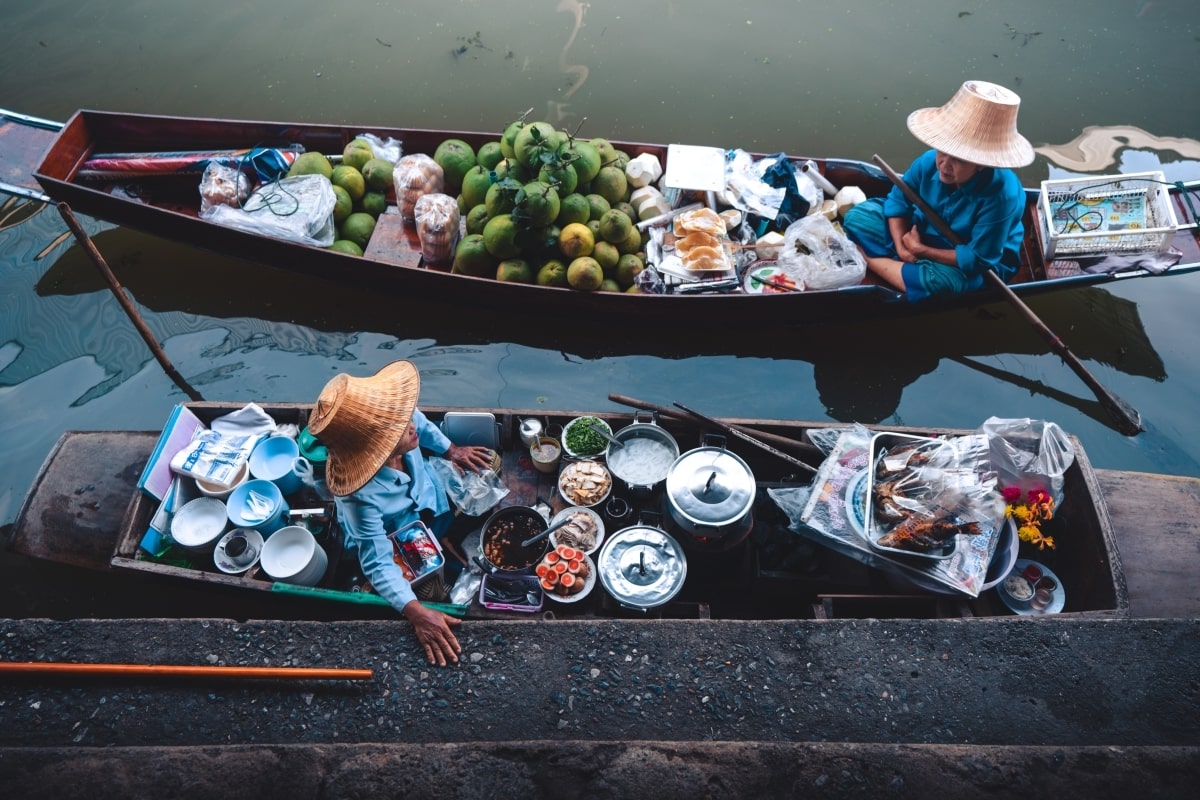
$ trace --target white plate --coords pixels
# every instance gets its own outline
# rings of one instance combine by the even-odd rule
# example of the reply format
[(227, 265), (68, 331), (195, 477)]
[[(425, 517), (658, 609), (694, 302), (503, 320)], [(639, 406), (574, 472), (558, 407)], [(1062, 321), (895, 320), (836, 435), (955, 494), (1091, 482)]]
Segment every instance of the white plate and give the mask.
[(598, 460), (604, 458), (607, 452), (608, 446), (607, 442), (602, 450), (592, 454), (583, 454), (573, 451), (568, 445), (569, 433), (573, 427), (581, 423), (582, 419), (595, 419), (605, 431), (612, 435), (612, 430), (610, 425), (602, 419), (588, 416), (571, 419), (564, 427), (560, 441), (564, 455), (574, 459), (589, 460)]
[[(597, 552), (604, 539), (605, 529), (603, 518), (594, 510), (590, 507), (582, 506), (571, 506), (562, 510), (550, 520), (551, 526), (575, 513), (583, 513), (592, 517), (597, 524), (596, 544), (585, 553), (590, 556)], [(558, 547), (557, 532), (551, 532), (549, 536), (551, 547)]]
[[(260, 558), (264, 541), (260, 532), (251, 528), (229, 530), (219, 541), (214, 549), (214, 564), (223, 572), (229, 574), (240, 574), (246, 572), (257, 564)], [(255, 548), (255, 555), (253, 559), (244, 565), (235, 564), (225, 552), (224, 548), (231, 538), (240, 531), (245, 537), (249, 546)]]
[[(604, 502), (611, 493), (613, 480), (611, 473), (600, 461), (590, 460), (571, 462), (564, 466), (558, 477), (557, 483), (560, 496), (569, 504), (576, 507), (594, 507)], [(591, 503), (580, 503), (563, 488), (563, 481), (565, 477), (577, 470), (578, 464), (593, 463), (599, 465), (604, 471), (607, 476), (607, 487), (601, 496)]]
[(845, 498), (845, 504), (848, 519), (851, 525), (858, 534), (865, 536), (865, 523), (866, 513), (868, 468), (864, 468), (850, 478), (847, 484)]
[(1003, 581), (995, 588), (1004, 604), (1017, 615), (1040, 615), (1053, 614), (1062, 611), (1065, 605), (1065, 590), (1060, 579), (1047, 567), (1039, 562), (1018, 558), (1011, 572), (1020, 574), (1029, 564), (1034, 564), (1041, 569), (1043, 575), (1054, 580), (1056, 585), (1051, 601), (1045, 609), (1039, 610), (1028, 607), (1022, 607), (1005, 591)]
[(588, 596), (594, 588), (597, 579), (596, 566), (591, 556), (585, 555), (585, 559), (589, 568), (589, 573), (585, 580), (584, 587), (579, 593), (568, 596), (559, 595), (554, 591), (543, 589), (544, 596), (548, 599), (560, 603), (569, 604), (578, 602)]

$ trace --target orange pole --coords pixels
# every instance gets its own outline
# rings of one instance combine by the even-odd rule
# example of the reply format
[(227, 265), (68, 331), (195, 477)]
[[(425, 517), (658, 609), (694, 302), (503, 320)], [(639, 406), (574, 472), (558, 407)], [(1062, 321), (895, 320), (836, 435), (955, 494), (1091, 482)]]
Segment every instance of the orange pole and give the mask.
[(110, 663), (9, 662), (0, 662), (0, 673), (47, 674), (74, 674), (136, 676), (175, 676), (198, 677), (313, 679), (371, 679), (374, 671), (367, 669), (212, 666), (120, 664)]

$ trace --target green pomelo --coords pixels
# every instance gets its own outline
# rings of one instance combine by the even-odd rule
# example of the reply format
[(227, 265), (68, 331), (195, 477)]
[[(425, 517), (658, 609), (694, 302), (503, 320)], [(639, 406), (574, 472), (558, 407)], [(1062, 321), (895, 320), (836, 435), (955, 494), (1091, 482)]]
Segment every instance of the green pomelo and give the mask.
[(574, 289), (582, 291), (594, 291), (600, 288), (604, 280), (603, 270), (596, 260), (586, 255), (573, 260), (568, 267), (567, 274), (568, 285)]
[(555, 165), (547, 164), (542, 166), (538, 174), (538, 180), (555, 186), (560, 195), (567, 195), (575, 192), (578, 185), (578, 176), (574, 167), (569, 164), (561, 164)]
[(628, 184), (624, 171), (612, 166), (603, 166), (593, 182), (593, 189), (595, 193), (600, 195), (608, 201), (610, 205), (621, 202), (626, 199)]
[(637, 255), (630, 254), (626, 254), (621, 256), (618, 262), (616, 270), (616, 281), (624, 288), (628, 288), (634, 284), (637, 275), (641, 272), (644, 267), (642, 261)]
[(481, 277), (489, 277), (495, 274), (497, 260), (487, 250), (482, 235), (476, 234), (469, 234), (460, 241), (456, 248), (452, 271), (456, 273)]
[(615, 244), (621, 243), (628, 239), (630, 230), (633, 226), (633, 222), (627, 214), (614, 207), (600, 216), (600, 235), (606, 241)]
[(643, 235), (636, 227), (632, 227), (627, 238), (622, 242), (617, 245), (622, 254), (636, 254), (641, 250), (644, 244)]
[(356, 212), (349, 215), (341, 226), (341, 238), (351, 241), (365, 251), (376, 225), (376, 219), (366, 212)]
[(485, 225), (482, 234), (484, 245), (488, 253), (499, 260), (515, 258), (520, 252), (520, 247), (517, 242), (518, 228), (509, 215), (505, 214), (498, 216), (492, 216)]
[(593, 193), (586, 196), (590, 209), (589, 220), (593, 220), (598, 221), (604, 213), (611, 209), (611, 205), (608, 200), (598, 194)]
[(343, 151), (342, 164), (350, 166), (360, 170), (374, 157), (374, 152), (370, 144), (364, 140), (357, 139), (347, 144)]
[(549, 123), (541, 122), (532, 122), (522, 128), (513, 141), (513, 145), (515, 157), (518, 162), (528, 167), (536, 163), (540, 154), (544, 152), (553, 152), (553, 136), (556, 130)]
[(615, 276), (621, 254), (616, 245), (607, 241), (601, 240), (596, 242), (590, 256), (595, 259), (601, 266), (606, 276)]
[(340, 226), (353, 211), (354, 202), (350, 195), (343, 187), (334, 185), (332, 188), (335, 198), (335, 204), (333, 212), (333, 217), (335, 225)]
[(508, 259), (503, 261), (498, 265), (495, 277), (498, 281), (529, 283), (534, 283), (535, 275), (531, 266), (527, 261), (520, 259)]
[(492, 184), (492, 173), (490, 169), (479, 164), (469, 170), (463, 179), (461, 189), (464, 202), (468, 209), (485, 202), (487, 192)]
[(457, 195), (460, 191), (463, 178), (466, 174), (477, 162), (474, 150), (468, 143), (460, 139), (452, 138), (442, 141), (435, 151), (433, 158), (443, 169), (446, 194)]
[(288, 177), (311, 174), (320, 174), (327, 178), (331, 177), (333, 166), (324, 154), (317, 152), (305, 152), (298, 156), (289, 169)]
[(599, 156), (601, 165), (607, 165), (614, 161), (616, 157), (616, 148), (606, 139), (597, 137), (590, 140), (589, 144), (596, 149)]
[(376, 191), (367, 191), (360, 202), (361, 210), (377, 218), (387, 210), (387, 197), (384, 192)]
[(360, 201), (365, 193), (366, 189), (365, 181), (361, 173), (356, 168), (345, 165), (340, 165), (333, 169), (330, 178), (331, 183), (335, 186), (340, 186), (346, 190), (355, 202)]
[(493, 169), (504, 157), (499, 141), (490, 141), (481, 145), (476, 155), (478, 164), (489, 170)]
[(603, 165), (600, 154), (593, 144), (588, 142), (576, 141), (567, 148), (568, 155), (574, 157), (572, 163), (577, 173), (580, 183), (590, 182), (594, 179)]
[(327, 249), (337, 252), (358, 256), (363, 256), (363, 249), (358, 246), (355, 242), (344, 239), (337, 239)]
[(521, 183), (511, 178), (503, 178), (490, 186), (485, 195), (484, 203), (491, 218), (509, 214), (517, 205), (517, 196), (524, 187)]
[(536, 284), (543, 286), (550, 286), (565, 287), (568, 285), (567, 276), (567, 265), (560, 260), (553, 259), (543, 264), (536, 276)]
[(573, 222), (585, 223), (590, 219), (591, 211), (587, 198), (583, 195), (578, 193), (572, 193), (561, 198), (559, 215), (555, 220), (558, 225), (564, 226)]
[(385, 159), (371, 158), (361, 169), (362, 174), (368, 190), (380, 192), (385, 192), (393, 186), (393, 164)]
[(559, 214), (561, 202), (558, 193), (551, 185), (538, 181), (532, 181), (523, 187), (524, 197), (520, 204), (529, 224), (535, 227), (541, 227), (553, 223)]
[(481, 203), (470, 209), (466, 216), (466, 232), (469, 234), (481, 234), (485, 225), (489, 218), (486, 206)]
[(616, 280), (611, 278), (605, 278), (602, 282), (599, 290), (609, 292), (621, 292), (622, 289)]

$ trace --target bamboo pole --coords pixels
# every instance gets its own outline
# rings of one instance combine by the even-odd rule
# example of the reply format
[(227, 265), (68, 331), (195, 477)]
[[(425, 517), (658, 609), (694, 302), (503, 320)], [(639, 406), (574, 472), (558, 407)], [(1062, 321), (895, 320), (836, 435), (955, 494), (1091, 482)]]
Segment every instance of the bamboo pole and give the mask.
[(190, 385), (171, 363), (100, 253), (69, 207), (65, 202), (57, 202), (56, 208), (78, 241), (105, 279), (114, 295), (137, 330), (169, 377), (192, 401), (203, 401), (203, 397)]
[(151, 676), (290, 679), (325, 680), (360, 680), (373, 678), (373, 671), (369, 669), (214, 666), (99, 663), (22, 662), (0, 662), (0, 673), (17, 674), (71, 674), (121, 676)]

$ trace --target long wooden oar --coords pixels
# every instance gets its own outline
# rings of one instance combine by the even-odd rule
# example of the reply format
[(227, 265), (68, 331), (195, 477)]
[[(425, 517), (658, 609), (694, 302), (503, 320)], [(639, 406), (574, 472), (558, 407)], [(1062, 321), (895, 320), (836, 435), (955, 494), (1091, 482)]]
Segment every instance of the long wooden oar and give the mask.
[(742, 430), (702, 414), (675, 401), (674, 405), (697, 419), (707, 423), (794, 465), (816, 474), (818, 470), (814, 467), (754, 437)]
[[(989, 269), (983, 274), (1043, 337), (1068, 366), (1090, 387), (1100, 403), (1110, 415), (1120, 432), (1128, 436), (1136, 435), (1143, 429), (1139, 412), (1105, 387), (1096, 379), (1062, 341), (1016, 294), (993, 270)], [(956, 246), (964, 242), (949, 226), (877, 153), (872, 158), (883, 170), (894, 184), (921, 210), (947, 241)]]
[(45, 674), (74, 674), (124, 676), (216, 677), (221, 678), (254, 678), (324, 680), (359, 680), (373, 678), (373, 671), (369, 669), (213, 666), (132, 664), (106, 663), (17, 662), (0, 662), (0, 673)]

